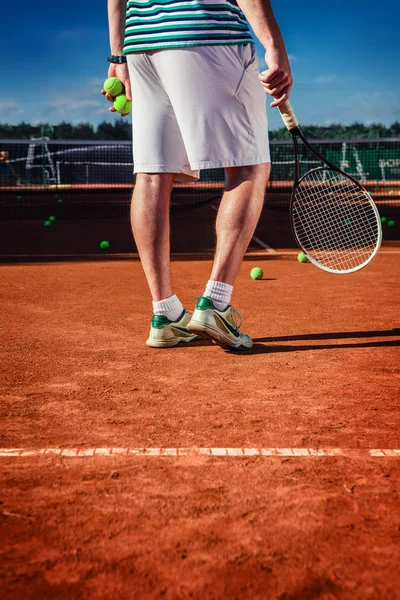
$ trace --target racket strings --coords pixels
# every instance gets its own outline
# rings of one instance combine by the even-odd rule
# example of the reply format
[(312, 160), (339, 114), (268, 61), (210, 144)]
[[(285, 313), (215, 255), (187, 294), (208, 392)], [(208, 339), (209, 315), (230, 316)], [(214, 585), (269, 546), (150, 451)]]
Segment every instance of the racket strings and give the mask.
[(292, 207), (294, 229), (301, 245), (307, 253), (319, 263), (331, 270), (339, 272), (357, 269), (367, 261), (376, 249), (379, 236), (379, 226), (376, 211), (369, 196), (351, 180), (330, 169), (319, 169), (310, 172), (303, 178), (295, 191)]

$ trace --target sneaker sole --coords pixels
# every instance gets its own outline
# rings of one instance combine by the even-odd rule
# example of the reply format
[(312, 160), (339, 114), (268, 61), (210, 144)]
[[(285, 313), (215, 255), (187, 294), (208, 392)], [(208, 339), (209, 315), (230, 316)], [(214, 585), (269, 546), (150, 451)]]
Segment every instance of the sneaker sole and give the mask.
[(240, 344), (236, 345), (228, 338), (217, 328), (211, 325), (204, 323), (200, 321), (192, 321), (187, 325), (187, 329), (192, 332), (200, 335), (203, 337), (210, 339), (223, 348), (225, 349), (248, 350), (253, 346), (244, 346)]
[(170, 348), (175, 346), (181, 343), (188, 343), (196, 341), (200, 341), (201, 337), (196, 335), (195, 337), (189, 339), (187, 338), (173, 338), (170, 340), (152, 340), (150, 337), (146, 342), (146, 346), (154, 348)]

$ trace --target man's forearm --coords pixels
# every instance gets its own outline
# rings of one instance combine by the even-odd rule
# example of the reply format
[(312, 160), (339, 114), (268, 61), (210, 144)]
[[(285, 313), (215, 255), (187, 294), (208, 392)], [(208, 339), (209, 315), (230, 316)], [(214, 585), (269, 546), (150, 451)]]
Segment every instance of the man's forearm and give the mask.
[(111, 54), (119, 56), (123, 54), (124, 37), (126, 14), (126, 4), (124, 0), (108, 0), (108, 13), (109, 33)]
[(270, 0), (237, 0), (241, 9), (251, 26), (257, 38), (266, 50), (276, 48), (284, 48), (284, 44), (280, 30), (273, 13)]

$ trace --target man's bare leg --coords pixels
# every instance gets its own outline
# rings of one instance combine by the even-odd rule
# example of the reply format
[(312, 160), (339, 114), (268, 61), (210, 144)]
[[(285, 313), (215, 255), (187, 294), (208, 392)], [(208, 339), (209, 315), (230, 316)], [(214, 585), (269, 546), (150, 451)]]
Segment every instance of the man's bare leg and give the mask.
[(231, 307), (230, 302), (233, 284), (238, 272), (248, 245), (256, 227), (264, 201), (265, 189), (270, 170), (270, 163), (255, 166), (231, 168), (227, 169), (228, 183), (218, 212), (216, 225), (217, 237), (217, 247), (211, 276), (203, 296), (199, 297), (192, 319), (187, 327), (190, 331), (211, 339), (224, 348), (243, 350), (249, 349), (254, 345), (251, 337), (239, 331), (240, 324), (237, 319), (237, 311)]
[(140, 257), (142, 266), (149, 286), (153, 301), (159, 301), (167, 298), (173, 295), (171, 282), (170, 261), (170, 220), (169, 216), (170, 196), (175, 175), (170, 173), (156, 174), (139, 173), (136, 177), (136, 181), (131, 204), (131, 226)]
[(237, 275), (245, 253), (253, 234), (260, 216), (264, 200), (266, 186), (270, 172), (270, 163), (265, 163), (260, 165), (226, 168), (228, 179), (226, 189), (220, 205), (216, 221), (217, 243), (213, 267), (210, 279), (232, 285)]
[(184, 308), (178, 297), (173, 292), (171, 283), (170, 260), (170, 223), (169, 214), (170, 196), (175, 174), (138, 174), (131, 204), (131, 223), (133, 232), (144, 272), (149, 286), (153, 301), (153, 313), (149, 337), (146, 344), (154, 348), (169, 348), (181, 343), (186, 343), (199, 339), (197, 335), (190, 332), (186, 328), (190, 320), (190, 315)]

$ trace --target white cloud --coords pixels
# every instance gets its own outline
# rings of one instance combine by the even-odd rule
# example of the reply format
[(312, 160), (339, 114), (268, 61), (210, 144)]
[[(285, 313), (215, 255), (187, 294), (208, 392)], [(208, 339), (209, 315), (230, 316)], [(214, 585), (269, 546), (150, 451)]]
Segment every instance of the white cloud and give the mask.
[(21, 117), (24, 113), (24, 108), (21, 102), (17, 103), (18, 102), (7, 100), (0, 100), (0, 121), (4, 121), (5, 118), (16, 117)]
[(99, 77), (94, 77), (89, 80), (89, 86), (92, 88), (101, 89), (106, 78), (106, 77), (101, 78)]
[(322, 75), (315, 78), (312, 83), (315, 84), (321, 84), (325, 85), (336, 84), (341, 84), (346, 83), (346, 79), (335, 74), (331, 74), (327, 75)]
[(101, 106), (101, 101), (94, 100), (90, 99), (80, 98), (82, 99), (60, 97), (46, 103), (46, 106), (50, 108), (67, 108), (68, 110), (72, 110), (84, 108), (96, 108)]
[(325, 108), (315, 107), (310, 112), (307, 119), (307, 123), (314, 123), (333, 122), (347, 124), (351, 124), (355, 122), (361, 122), (366, 124), (373, 123), (383, 123), (389, 125), (395, 121), (400, 119), (400, 97), (394, 92), (355, 92), (342, 99), (338, 100), (331, 97), (329, 103), (325, 102)]
[(86, 33), (82, 28), (78, 28), (74, 29), (67, 29), (59, 31), (55, 33), (55, 37), (57, 40), (66, 41), (75, 41), (83, 39), (85, 37)]

